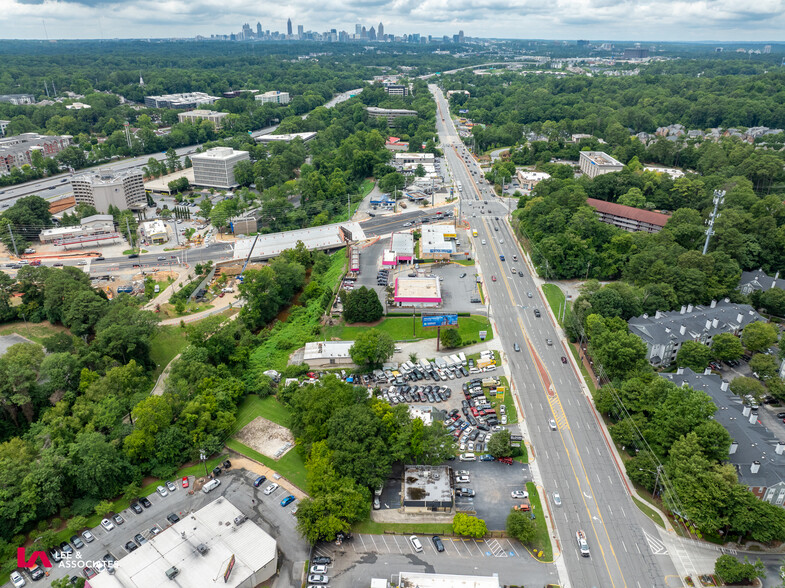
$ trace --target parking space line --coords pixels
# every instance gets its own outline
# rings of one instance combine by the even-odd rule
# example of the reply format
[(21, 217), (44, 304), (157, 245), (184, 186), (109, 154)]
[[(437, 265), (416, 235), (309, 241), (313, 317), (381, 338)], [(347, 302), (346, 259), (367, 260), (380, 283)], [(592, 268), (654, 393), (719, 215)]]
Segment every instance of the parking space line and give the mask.
[(389, 545), (386, 541), (386, 538), (383, 534), (381, 537), (384, 544), (388, 551), (388, 553), (391, 553), (391, 550)]
[(508, 551), (512, 554), (514, 553), (515, 556), (519, 556), (519, 554), (515, 548), (511, 541), (507, 540), (506, 541), (508, 545)]
[(399, 551), (402, 555), (404, 553), (406, 545), (408, 544), (408, 540), (402, 537), (401, 539), (403, 542), (404, 546), (402, 547), (399, 541), (397, 536), (393, 536), (399, 549)]
[(475, 540), (470, 542), (476, 548), (478, 552), (481, 556), (485, 556), (485, 552), (480, 548), (478, 542)]
[(373, 535), (371, 535), (371, 539), (374, 545), (374, 551), (379, 552), (380, 550), (375, 541), (375, 539)]
[(460, 550), (458, 548), (455, 544), (455, 540), (454, 539), (450, 539), (444, 543), (446, 544), (444, 545), (450, 545), (456, 550), (456, 554), (461, 558), (465, 557), (465, 556), (461, 554)]
[(473, 555), (468, 545), (467, 544), (469, 540), (458, 540), (463, 547), (466, 551), (468, 556), (470, 557)]
[[(362, 533), (361, 535), (360, 533), (358, 536), (363, 545), (363, 549), (365, 550), (366, 548)], [(356, 552), (356, 549), (355, 550)]]

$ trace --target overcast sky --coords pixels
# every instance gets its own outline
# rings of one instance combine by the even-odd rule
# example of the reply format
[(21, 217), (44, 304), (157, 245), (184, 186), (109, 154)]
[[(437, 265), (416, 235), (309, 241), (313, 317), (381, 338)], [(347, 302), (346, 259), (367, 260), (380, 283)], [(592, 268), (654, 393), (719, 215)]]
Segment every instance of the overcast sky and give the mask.
[(467, 36), (521, 38), (567, 39), (612, 39), (638, 41), (785, 41), (785, 0), (370, 0), (293, 0), (277, 3), (234, 0), (0, 0), (0, 38), (40, 39), (45, 38), (102, 38), (187, 37), (238, 32), (245, 21), (254, 28), (260, 20), (264, 30), (285, 31), (287, 18), (292, 18), (294, 31), (300, 23), (308, 30), (322, 31), (335, 28), (354, 32), (354, 23), (377, 26), (382, 20), (386, 33), (453, 34), (462, 28)]

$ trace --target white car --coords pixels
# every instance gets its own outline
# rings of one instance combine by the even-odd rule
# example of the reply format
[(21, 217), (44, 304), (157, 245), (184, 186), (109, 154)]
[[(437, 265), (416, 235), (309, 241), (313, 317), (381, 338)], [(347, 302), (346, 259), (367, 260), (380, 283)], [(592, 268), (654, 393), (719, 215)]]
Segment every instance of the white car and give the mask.
[(526, 491), (516, 490), (511, 492), (511, 498), (516, 499), (523, 499), (528, 498), (528, 492)]
[(174, 492), (176, 489), (176, 485), (171, 481), (167, 481), (166, 484), (167, 489), (168, 487), (169, 492)]
[(553, 494), (553, 500), (555, 505), (557, 506), (561, 506), (562, 502), (559, 493), (555, 492)]
[(554, 419), (550, 419), (549, 422), (550, 429), (554, 431), (557, 430), (557, 425), (555, 420)]
[(468, 476), (457, 476), (455, 479), (455, 483), (458, 484), (466, 484), (470, 483), (470, 477)]
[(310, 573), (313, 574), (326, 574), (327, 572), (327, 566), (325, 565), (313, 565), (310, 569)]
[(103, 528), (107, 531), (110, 531), (114, 529), (114, 524), (108, 519), (104, 518), (100, 523)]
[(16, 571), (15, 571), (10, 574), (10, 579), (14, 587), (18, 588), (26, 585), (26, 582), (23, 576)]
[(482, 245), (486, 245), (486, 240), (484, 239), (482, 239)]
[(157, 488), (157, 492), (160, 496), (164, 497), (168, 495), (168, 493), (167, 489), (163, 486), (159, 485)]
[(89, 543), (93, 541), (94, 540), (94, 536), (93, 535), (89, 530), (85, 530), (82, 534), (82, 536), (85, 542)]
[(274, 491), (278, 489), (279, 485), (276, 483), (274, 483), (265, 488), (264, 493), (265, 495), (269, 495), (273, 493)]

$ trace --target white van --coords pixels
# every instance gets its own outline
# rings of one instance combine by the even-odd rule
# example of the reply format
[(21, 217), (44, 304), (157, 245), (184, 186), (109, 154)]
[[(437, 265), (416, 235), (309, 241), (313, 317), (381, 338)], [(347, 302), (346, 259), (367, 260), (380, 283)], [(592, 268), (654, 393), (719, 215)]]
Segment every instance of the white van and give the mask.
[(409, 540), (413, 548), (416, 552), (423, 552), (423, 547), (420, 541), (416, 535), (411, 535), (413, 536), (410, 536)]
[(463, 453), (459, 455), (459, 460), (462, 461), (476, 461), (476, 455), (473, 453)]
[(223, 293), (233, 293), (234, 291), (232, 287), (224, 287), (222, 290)]
[(159, 293), (160, 291), (160, 285), (156, 284), (154, 287), (154, 293)]
[(202, 490), (204, 493), (208, 493), (219, 486), (220, 484), (220, 480), (216, 479), (212, 479), (214, 480), (209, 481), (203, 486)]

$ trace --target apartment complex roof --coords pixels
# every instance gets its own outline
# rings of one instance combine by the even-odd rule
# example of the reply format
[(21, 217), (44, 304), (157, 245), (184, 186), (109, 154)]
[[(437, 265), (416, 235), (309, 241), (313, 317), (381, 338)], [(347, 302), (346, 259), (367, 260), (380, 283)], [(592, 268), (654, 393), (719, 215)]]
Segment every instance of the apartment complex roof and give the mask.
[(662, 227), (665, 226), (670, 216), (666, 214), (644, 210), (633, 207), (591, 198), (587, 198), (586, 203), (594, 208), (601, 213), (630, 219)]

